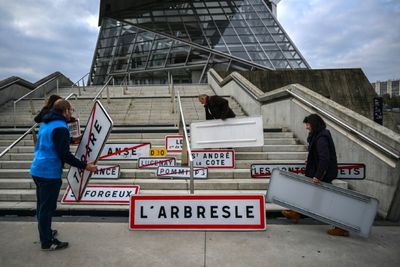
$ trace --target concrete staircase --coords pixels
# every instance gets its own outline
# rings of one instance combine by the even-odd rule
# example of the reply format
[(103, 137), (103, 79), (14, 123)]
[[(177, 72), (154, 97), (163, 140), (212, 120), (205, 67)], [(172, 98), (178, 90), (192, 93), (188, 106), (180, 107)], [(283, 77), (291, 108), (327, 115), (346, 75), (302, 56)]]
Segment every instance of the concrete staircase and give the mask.
[[(154, 147), (164, 147), (164, 136), (177, 134), (177, 128), (172, 125), (176, 122), (176, 115), (171, 113), (170, 97), (166, 86), (151, 86), (143, 88), (129, 88), (123, 95), (121, 87), (112, 88), (109, 93), (112, 97), (110, 104), (104, 98), (102, 102), (114, 121), (114, 127), (107, 143), (138, 143), (149, 142)], [(250, 165), (256, 163), (303, 163), (306, 156), (306, 146), (299, 144), (292, 132), (283, 132), (279, 129), (271, 129), (265, 128), (265, 146), (255, 148), (241, 148), (235, 149), (236, 169), (210, 169), (207, 180), (195, 180), (195, 194), (220, 193), (265, 193), (268, 187), (269, 179), (250, 178)], [(35, 209), (35, 185), (29, 174), (29, 170), (34, 150), (32, 137), (30, 134), (8, 153), (0, 159), (0, 213), (32, 213)], [(189, 194), (189, 180), (179, 179), (157, 179), (154, 169), (137, 169), (137, 161), (127, 161), (103, 160), (98, 164), (119, 164), (121, 168), (120, 178), (116, 180), (97, 179), (90, 180), (89, 184), (109, 184), (140, 185), (140, 194)], [(184, 112), (187, 123), (204, 120), (204, 109), (197, 100), (198, 95), (204, 93), (213, 94), (212, 90), (206, 85), (192, 85), (179, 88), (181, 92)], [(127, 212), (128, 205), (104, 205), (58, 204), (58, 211), (64, 214), (118, 212)], [(0, 152), (21, 135), (11, 128), (12, 108), (9, 103), (2, 107), (0, 114), (0, 126)], [(82, 125), (85, 125), (93, 103), (91, 100), (96, 91), (95, 88), (87, 88), (79, 100), (72, 102), (79, 115)], [(32, 126), (32, 117), (29, 103), (18, 106), (18, 126)], [(240, 116), (245, 116), (237, 102), (227, 97), (236, 114)], [(43, 104), (43, 100), (33, 100), (35, 110), (39, 110)], [(171, 153), (167, 156), (176, 156), (179, 166), (181, 157), (180, 153)], [(65, 178), (59, 198), (61, 198), (67, 186)], [(75, 152), (76, 146), (71, 146), (71, 150)], [(69, 90), (61, 94), (67, 95)], [(64, 169), (64, 177), (68, 170)]]

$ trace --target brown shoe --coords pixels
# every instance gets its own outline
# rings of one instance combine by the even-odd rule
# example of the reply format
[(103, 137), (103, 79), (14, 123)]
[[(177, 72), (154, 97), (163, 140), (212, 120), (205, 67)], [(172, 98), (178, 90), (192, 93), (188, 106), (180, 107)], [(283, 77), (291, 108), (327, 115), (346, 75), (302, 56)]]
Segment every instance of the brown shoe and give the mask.
[(338, 227), (335, 227), (327, 230), (327, 234), (334, 236), (339, 236), (348, 237), (349, 235), (349, 231), (342, 229)]
[(284, 210), (283, 212), (282, 210), (282, 215), (289, 219), (292, 219), (294, 224), (297, 224), (301, 218), (301, 215), (298, 213), (294, 211), (290, 210)]

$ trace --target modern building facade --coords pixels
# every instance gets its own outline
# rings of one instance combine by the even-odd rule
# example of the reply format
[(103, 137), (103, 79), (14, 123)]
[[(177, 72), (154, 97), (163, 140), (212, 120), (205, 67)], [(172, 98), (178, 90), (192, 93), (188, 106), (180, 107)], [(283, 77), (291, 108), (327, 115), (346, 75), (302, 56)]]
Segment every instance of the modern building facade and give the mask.
[(400, 95), (400, 80), (390, 80), (386, 81), (378, 81), (374, 83), (372, 83), (372, 85), (378, 95), (382, 96), (386, 94), (390, 95), (391, 97)]
[(168, 0), (159, 1), (147, 0), (101, 0), (99, 22), (101, 26), (90, 72), (90, 85), (103, 85), (111, 76), (118, 82), (127, 81), (131, 84), (167, 83), (168, 73), (172, 74), (175, 82), (186, 83), (196, 83), (205, 81), (208, 68), (225, 71), (232, 70), (251, 70), (306, 69), (311, 68), (308, 64), (277, 20), (276, 15), (276, 1), (260, 0), (226, 0), (222, 1), (208, 0), (194, 0), (190, 1)]

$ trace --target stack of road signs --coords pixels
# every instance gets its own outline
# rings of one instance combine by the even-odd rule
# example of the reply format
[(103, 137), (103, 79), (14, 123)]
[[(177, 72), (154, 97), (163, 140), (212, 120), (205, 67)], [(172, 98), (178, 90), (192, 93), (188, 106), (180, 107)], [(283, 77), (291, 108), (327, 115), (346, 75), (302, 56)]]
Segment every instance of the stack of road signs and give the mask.
[(356, 233), (364, 237), (368, 237), (378, 208), (378, 201), (374, 198), (369, 197), (350, 190), (344, 189), (322, 182), (317, 184), (313, 183), (311, 179), (304, 176), (291, 173), (276, 169), (272, 171), (272, 175), (267, 192), (267, 201), (272, 202), (303, 214), (318, 220)]

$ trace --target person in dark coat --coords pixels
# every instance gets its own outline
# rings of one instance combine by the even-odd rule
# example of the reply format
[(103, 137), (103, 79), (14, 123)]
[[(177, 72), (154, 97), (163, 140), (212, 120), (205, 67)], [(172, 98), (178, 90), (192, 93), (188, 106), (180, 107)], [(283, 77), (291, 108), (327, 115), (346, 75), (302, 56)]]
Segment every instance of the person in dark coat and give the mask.
[[(337, 160), (335, 146), (330, 131), (326, 129), (326, 124), (320, 116), (316, 114), (312, 114), (304, 118), (303, 122), (309, 133), (307, 140), (308, 144), (308, 154), (306, 162), (305, 176), (313, 179), (314, 184), (322, 182), (330, 183), (336, 178), (338, 173), (337, 168)], [(336, 227), (328, 230), (327, 233), (331, 235), (340, 236), (348, 236), (349, 232), (343, 229)], [(300, 214), (294, 211), (288, 210), (281, 213), (289, 219), (293, 219), (296, 224), (301, 217)]]
[(204, 105), (206, 117), (206, 120), (219, 119), (220, 119), (224, 120), (228, 118), (233, 118), (237, 116), (235, 114), (229, 106), (229, 104), (227, 100), (222, 97), (218, 96), (219, 95), (209, 96), (205, 94), (204, 94), (199, 96), (199, 99), (200, 103)]

